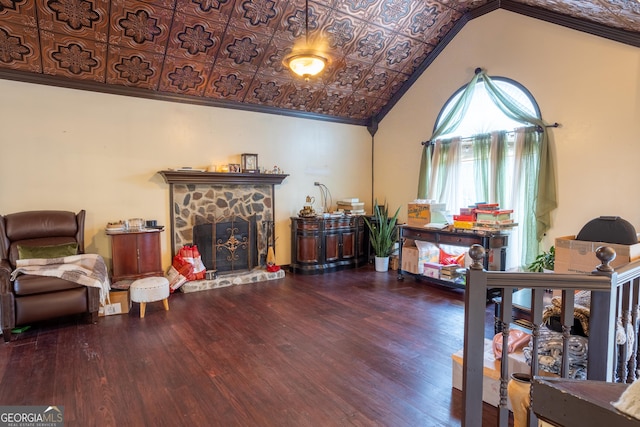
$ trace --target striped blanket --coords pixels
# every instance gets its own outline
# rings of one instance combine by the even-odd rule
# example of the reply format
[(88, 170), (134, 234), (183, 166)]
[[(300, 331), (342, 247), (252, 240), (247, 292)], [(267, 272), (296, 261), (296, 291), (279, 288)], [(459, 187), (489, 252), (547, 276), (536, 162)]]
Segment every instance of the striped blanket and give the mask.
[(105, 262), (101, 256), (96, 254), (81, 254), (64, 257), (47, 259), (41, 258), (16, 260), (16, 267), (11, 276), (11, 280), (15, 280), (18, 274), (23, 274), (56, 277), (86, 286), (100, 288), (100, 302), (103, 306), (107, 301), (110, 288), (110, 283)]

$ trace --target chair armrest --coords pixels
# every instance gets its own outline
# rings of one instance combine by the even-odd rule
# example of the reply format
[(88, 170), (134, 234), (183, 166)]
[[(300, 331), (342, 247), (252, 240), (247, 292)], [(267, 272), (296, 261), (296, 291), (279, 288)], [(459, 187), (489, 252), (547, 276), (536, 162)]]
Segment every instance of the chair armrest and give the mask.
[(11, 284), (10, 277), (12, 272), (12, 268), (10, 264), (5, 258), (0, 261), (0, 294), (4, 294), (11, 293)]
[(12, 268), (8, 260), (2, 259), (0, 262), (0, 294), (3, 295), (7, 294), (12, 293), (11, 278)]

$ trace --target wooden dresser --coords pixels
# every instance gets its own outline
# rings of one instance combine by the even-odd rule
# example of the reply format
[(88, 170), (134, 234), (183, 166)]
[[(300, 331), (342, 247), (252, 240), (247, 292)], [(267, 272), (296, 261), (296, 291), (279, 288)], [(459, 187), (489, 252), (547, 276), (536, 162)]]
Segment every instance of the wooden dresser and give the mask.
[(364, 221), (361, 216), (344, 216), (332, 218), (312, 217), (291, 217), (291, 259), (290, 270), (295, 273), (312, 274), (319, 274), (346, 268), (358, 267), (367, 263), (367, 250), (368, 240), (366, 235)]

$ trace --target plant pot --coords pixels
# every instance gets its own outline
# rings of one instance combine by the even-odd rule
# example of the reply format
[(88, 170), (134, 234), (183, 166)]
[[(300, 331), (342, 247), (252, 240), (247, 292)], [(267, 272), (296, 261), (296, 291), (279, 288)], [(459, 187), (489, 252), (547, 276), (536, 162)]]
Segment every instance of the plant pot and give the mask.
[(389, 267), (389, 257), (381, 257), (375, 256), (375, 270), (378, 272), (387, 272)]

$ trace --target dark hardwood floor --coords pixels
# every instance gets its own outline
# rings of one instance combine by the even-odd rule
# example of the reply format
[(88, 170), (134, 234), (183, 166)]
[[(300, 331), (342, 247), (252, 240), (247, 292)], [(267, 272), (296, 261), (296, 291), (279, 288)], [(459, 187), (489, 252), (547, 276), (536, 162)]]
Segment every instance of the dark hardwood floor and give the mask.
[[(461, 392), (452, 388), (452, 354), (463, 346), (463, 292), (434, 286), (410, 277), (398, 282), (396, 272), (376, 273), (371, 266), (358, 269), (314, 276), (287, 274), (284, 279), (187, 294), (177, 293), (170, 297), (170, 311), (165, 312), (161, 303), (148, 304), (145, 319), (139, 319), (139, 307), (136, 303), (129, 314), (100, 318), (98, 324), (86, 324), (76, 318), (36, 325), (0, 348), (0, 405), (64, 405), (65, 426), (459, 426), (461, 421)], [(496, 409), (485, 404), (483, 425), (496, 425)], [(492, 334), (493, 326), (488, 318), (487, 334)]]

